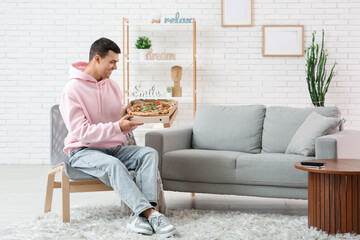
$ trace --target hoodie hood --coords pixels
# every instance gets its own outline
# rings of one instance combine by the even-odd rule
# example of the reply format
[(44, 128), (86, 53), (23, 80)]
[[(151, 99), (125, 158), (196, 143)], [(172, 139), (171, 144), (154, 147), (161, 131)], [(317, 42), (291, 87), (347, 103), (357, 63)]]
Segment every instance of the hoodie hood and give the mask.
[(75, 79), (92, 82), (96, 83), (98, 82), (95, 78), (90, 75), (86, 73), (84, 73), (84, 71), (88, 65), (88, 63), (86, 62), (77, 62), (72, 64), (71, 65), (69, 71), (70, 75), (69, 79)]
[(88, 63), (86, 62), (78, 62), (71, 64), (69, 71), (70, 75), (69, 80), (73, 80), (74, 79), (82, 81), (88, 82), (88, 84), (93, 84), (93, 87), (96, 88), (97, 97), (98, 103), (98, 113), (102, 113), (103, 111), (103, 99), (104, 91), (103, 93), (104, 86), (103, 88), (104, 85), (109, 83), (109, 79), (107, 78), (100, 81), (97, 81), (95, 78), (88, 74), (84, 72), (84, 71), (88, 65)]

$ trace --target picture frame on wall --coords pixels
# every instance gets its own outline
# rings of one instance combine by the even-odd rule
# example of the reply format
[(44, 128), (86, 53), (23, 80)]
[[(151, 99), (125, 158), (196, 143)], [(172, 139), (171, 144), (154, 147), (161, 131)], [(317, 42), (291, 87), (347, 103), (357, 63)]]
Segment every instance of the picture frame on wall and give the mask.
[(245, 27), (252, 26), (253, 24), (253, 18), (252, 14), (253, 10), (253, 0), (222, 0), (221, 2), (222, 16), (222, 26), (225, 27)]
[(304, 25), (263, 25), (262, 30), (263, 36), (262, 53), (264, 57), (297, 57), (304, 56)]

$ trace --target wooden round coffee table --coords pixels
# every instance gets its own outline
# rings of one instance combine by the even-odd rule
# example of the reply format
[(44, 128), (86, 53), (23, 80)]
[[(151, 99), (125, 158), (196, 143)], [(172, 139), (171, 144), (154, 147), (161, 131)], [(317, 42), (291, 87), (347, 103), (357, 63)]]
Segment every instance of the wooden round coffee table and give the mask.
[(295, 168), (306, 171), (308, 171), (308, 225), (327, 232), (331, 234), (353, 232), (359, 234), (360, 230), (360, 159), (320, 159), (315, 161), (326, 162), (325, 168), (317, 169), (303, 167), (298, 161), (295, 165)]

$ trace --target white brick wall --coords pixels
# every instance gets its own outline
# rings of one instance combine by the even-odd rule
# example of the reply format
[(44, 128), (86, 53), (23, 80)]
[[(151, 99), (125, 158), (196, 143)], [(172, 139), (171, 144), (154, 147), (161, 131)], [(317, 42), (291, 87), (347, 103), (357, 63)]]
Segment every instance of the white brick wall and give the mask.
[[(161, 9), (163, 16), (172, 17), (178, 10), (183, 17), (195, 17), (197, 21), (197, 48), (200, 58), (198, 62), (198, 103), (247, 104), (283, 105), (298, 107), (311, 106), (305, 79), (304, 58), (283, 58), (262, 57), (262, 37), (261, 26), (273, 24), (305, 24), (305, 45), (310, 44), (312, 31), (317, 29), (319, 41), (321, 29), (325, 29), (329, 63), (338, 62), (337, 73), (329, 89), (326, 104), (338, 106), (347, 120), (345, 128), (360, 129), (360, 2), (352, 0), (332, 0), (325, 3), (321, 0), (262, 0), (254, 1), (254, 27), (221, 28), (221, 0), (170, 0), (164, 1), (136, 0), (131, 2), (123, 0), (0, 0), (0, 163), (20, 164), (48, 163), (49, 149), (49, 110), (52, 105), (58, 103), (62, 89), (68, 78), (68, 67), (73, 61), (87, 61), (89, 48), (93, 41), (103, 36), (113, 39), (122, 49), (122, 17), (126, 17), (133, 21), (148, 15), (152, 9)], [(169, 31), (163, 33), (149, 28), (141, 27), (142, 32), (152, 37), (158, 48), (153, 51), (162, 52), (161, 45), (183, 57), (191, 54), (191, 31), (184, 32)], [(131, 71), (134, 81), (140, 81), (145, 86), (151, 86), (153, 82), (162, 89), (171, 84), (169, 68), (157, 68), (156, 74), (148, 75), (151, 71), (145, 67), (133, 67)], [(174, 125), (188, 125), (192, 123), (192, 106), (190, 101), (183, 100), (180, 106), (180, 113)], [(192, 67), (184, 73), (182, 84), (185, 96), (190, 96), (192, 87)], [(122, 88), (122, 63), (120, 62), (118, 71), (112, 75)], [(140, 129), (136, 132), (139, 144), (143, 144), (143, 136), (147, 129)], [(131, 28), (132, 42), (139, 35), (137, 28)], [(185, 42), (182, 44), (172, 44), (177, 39)]]

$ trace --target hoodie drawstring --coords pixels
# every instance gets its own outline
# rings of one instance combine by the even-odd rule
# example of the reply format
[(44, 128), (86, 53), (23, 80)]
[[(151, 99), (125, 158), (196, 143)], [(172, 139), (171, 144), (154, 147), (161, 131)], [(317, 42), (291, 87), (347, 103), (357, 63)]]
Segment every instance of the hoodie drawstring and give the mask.
[(102, 90), (99, 83), (96, 84), (97, 88), (98, 104), (98, 113), (102, 113)]

